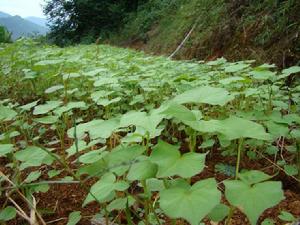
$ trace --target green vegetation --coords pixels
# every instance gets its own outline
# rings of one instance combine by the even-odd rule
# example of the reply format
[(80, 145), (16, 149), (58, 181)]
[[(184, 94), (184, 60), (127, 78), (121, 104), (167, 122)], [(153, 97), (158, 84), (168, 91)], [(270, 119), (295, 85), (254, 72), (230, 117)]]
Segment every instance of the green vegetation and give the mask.
[(11, 42), (11, 33), (9, 33), (5, 27), (1, 26), (0, 27), (0, 43), (7, 43)]
[(96, 39), (101, 38), (108, 38), (110, 34), (115, 33), (124, 25), (124, 19), (131, 13), (135, 13), (140, 5), (147, 1), (143, 0), (124, 0), (118, 1), (96, 0), (91, 0), (87, 1), (81, 0), (71, 0), (67, 1), (55, 0), (48, 1), (44, 8), (44, 12), (49, 18), (51, 26), (51, 32), (48, 37), (57, 44), (63, 46), (81, 42), (82, 43), (90, 43), (95, 42)]
[[(137, 13), (137, 17), (128, 22), (125, 29), (120, 32), (117, 36), (116, 44), (125, 39), (124, 45), (130, 44), (134, 47), (142, 48), (147, 51), (162, 54), (170, 55), (177, 47), (194, 25), (196, 26), (191, 35), (183, 47), (176, 56), (179, 59), (215, 59), (222, 56), (232, 60), (251, 59), (255, 59), (260, 62), (272, 62), (281, 67), (288, 67), (299, 63), (300, 36), (298, 35), (300, 27), (300, 18), (299, 14), (300, 6), (300, 2), (296, 0), (274, 1), (265, 1), (249, 0), (251, 1), (195, 0), (188, 1), (182, 0), (177, 0), (163, 7), (158, 7), (156, 11), (148, 10), (156, 7), (146, 7)], [(150, 26), (148, 23), (148, 17), (155, 17)], [(156, 1), (149, 1), (148, 5), (154, 3)], [(146, 23), (146, 29), (142, 29)]]
[[(13, 44), (2, 45), (0, 53), (0, 133), (0, 156), (5, 165), (0, 173), (1, 208), (0, 221), (9, 221), (17, 215), (33, 225), (33, 220), (45, 225), (43, 210), (38, 207), (42, 202), (36, 200), (37, 196), (50, 194), (51, 186), (67, 184), (71, 186), (80, 183), (85, 195), (81, 208), (68, 215), (69, 224), (74, 224), (90, 215), (83, 214), (84, 208), (96, 203), (101, 208), (92, 220), (105, 224), (184, 224), (183, 219), (190, 224), (197, 225), (210, 221), (224, 221), (228, 225), (239, 210), (248, 218), (249, 224), (256, 225), (259, 219), (266, 219), (264, 223), (273, 224), (271, 219), (281, 221), (295, 221), (295, 216), (283, 210), (278, 218), (259, 218), (264, 211), (279, 204), (285, 197), (279, 174), (298, 182), (300, 177), (300, 106), (299, 65), (278, 72), (274, 65), (265, 64), (253, 66), (254, 61), (227, 62), (223, 57), (207, 63), (175, 61), (162, 57), (152, 57), (139, 52), (102, 45), (79, 45), (75, 47), (61, 48), (36, 43), (31, 40), (20, 40)], [(214, 167), (207, 168), (209, 162), (215, 161), (215, 156), (220, 156)], [(221, 179), (213, 176), (223, 174)], [(255, 164), (264, 160), (265, 164)], [(269, 163), (268, 171), (264, 166)], [(22, 198), (22, 204), (16, 200)], [(284, 84), (289, 80), (290, 86)]]
[(223, 56), (231, 60), (254, 59), (261, 63), (267, 62), (276, 64), (281, 68), (299, 64), (300, 37), (299, 33), (300, 25), (300, 2), (296, 0), (267, 0), (263, 1), (253, 0), (242, 1), (206, 0), (151, 0), (129, 1), (125, 0), (119, 1), (83, 1), (79, 0), (65, 1), (51, 0), (45, 8), (45, 12), (53, 23), (50, 37), (58, 45), (69, 45), (75, 43), (93, 43), (97, 40), (105, 43), (109, 42), (117, 45), (134, 47), (152, 53), (170, 55), (194, 26), (193, 30), (187, 41), (175, 56), (179, 59), (207, 59), (212, 60)]

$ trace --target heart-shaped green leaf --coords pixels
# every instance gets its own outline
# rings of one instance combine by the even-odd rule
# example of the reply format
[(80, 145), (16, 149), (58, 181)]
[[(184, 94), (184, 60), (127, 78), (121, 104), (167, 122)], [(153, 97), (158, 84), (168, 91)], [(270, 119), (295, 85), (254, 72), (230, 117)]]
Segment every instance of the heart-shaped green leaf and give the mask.
[(80, 156), (79, 159), (80, 162), (86, 164), (90, 164), (95, 162), (101, 159), (107, 155), (109, 153), (103, 150), (105, 149), (98, 149), (100, 150), (96, 150), (90, 151)]
[(249, 171), (242, 173), (239, 174), (239, 177), (243, 182), (248, 184), (249, 185), (255, 184), (258, 183), (271, 179), (272, 177), (260, 171), (256, 170), (253, 170)]
[(267, 80), (267, 79), (271, 80), (275, 78), (276, 77), (276, 73), (274, 72), (272, 72), (268, 70), (254, 70), (249, 73), (254, 79), (261, 80)]
[(270, 136), (265, 130), (263, 126), (257, 123), (241, 118), (233, 116), (232, 116), (227, 119), (220, 121), (220, 127), (219, 131), (228, 139), (231, 140), (241, 138), (251, 138), (263, 140), (270, 140)]
[(263, 221), (262, 221), (261, 225), (275, 225), (275, 224), (274, 220), (270, 219), (271, 218), (267, 218)]
[(124, 174), (130, 167), (130, 165), (134, 163), (139, 156), (143, 154), (146, 150), (147, 149), (143, 146), (139, 145), (135, 145), (131, 146), (119, 146), (114, 149), (108, 154), (104, 157), (104, 160), (112, 172), (116, 173), (120, 175)]
[(199, 181), (192, 186), (187, 186), (185, 189), (183, 186), (179, 187), (173, 187), (169, 189), (166, 189), (160, 192), (160, 206), (165, 213), (167, 215), (172, 218), (183, 218), (193, 225), (198, 225), (201, 220), (217, 205), (219, 204), (221, 197), (221, 193), (218, 191), (216, 181), (212, 178), (210, 178), (205, 180)]
[(45, 90), (45, 94), (48, 94), (53, 93), (59, 90), (64, 89), (64, 86), (62, 85), (57, 85), (53, 86)]
[[(76, 127), (77, 129), (77, 138), (81, 139), (87, 134), (85, 133), (89, 133), (89, 137), (93, 140), (100, 138), (104, 138), (105, 139), (111, 136), (111, 135), (119, 126), (119, 120), (114, 118), (113, 119), (107, 120), (93, 120), (89, 122), (80, 124)], [(74, 128), (70, 128), (67, 133), (69, 137), (74, 138)]]
[(54, 160), (54, 158), (46, 152), (40, 148), (35, 146), (29, 146), (25, 149), (17, 152), (15, 154), (16, 159), (22, 162), (20, 166), (20, 168), (21, 170), (26, 168), (28, 167), (39, 166), (43, 164), (45, 164), (50, 165)]
[(39, 171), (32, 171), (26, 178), (24, 181), (24, 183), (30, 183), (37, 180), (41, 175), (41, 172)]
[(131, 207), (135, 202), (135, 199), (131, 196), (127, 196), (129, 197), (122, 198), (118, 198), (114, 200), (108, 205), (107, 209), (108, 211), (117, 210), (121, 210), (126, 209), (127, 205), (129, 206), (127, 207)]
[(155, 176), (157, 172), (157, 165), (151, 162), (150, 160), (146, 159), (142, 161), (136, 163), (131, 166), (129, 171), (127, 175), (127, 179), (132, 181), (134, 180), (138, 180), (140, 181), (155, 177)]
[(292, 66), (292, 67), (282, 70), (282, 75), (278, 76), (278, 79), (280, 79), (290, 76), (292, 74), (299, 73), (300, 71), (300, 66)]
[(59, 116), (61, 116), (63, 112), (64, 113), (74, 109), (84, 109), (86, 106), (85, 102), (81, 101), (77, 101), (79, 102), (70, 102), (66, 105), (59, 107), (58, 108), (54, 110), (54, 113)]
[(50, 101), (46, 102), (46, 104), (40, 105), (35, 106), (33, 113), (34, 115), (38, 115), (45, 114), (59, 107), (62, 103), (61, 101)]
[[(157, 136), (157, 132), (156, 134), (158, 124), (160, 123), (164, 116), (164, 115), (155, 112), (148, 114), (144, 112), (132, 111), (125, 114), (121, 117), (120, 123), (120, 127), (126, 127), (132, 125), (136, 126), (137, 128), (136, 132), (140, 133), (140, 135), (144, 135), (147, 131), (148, 133), (151, 138)], [(138, 132), (140, 131), (144, 131), (142, 132)]]
[(111, 104), (118, 102), (122, 99), (121, 97), (117, 97), (112, 99), (102, 98), (98, 99), (97, 103), (96, 101), (97, 105), (101, 105), (105, 107)]
[(58, 121), (58, 117), (56, 116), (46, 116), (44, 117), (40, 118), (36, 118), (33, 120), (39, 123), (46, 124), (53, 124), (57, 122)]
[(68, 218), (68, 222), (67, 225), (75, 225), (80, 221), (81, 217), (81, 213), (80, 211), (77, 211), (70, 213)]
[(237, 62), (239, 63), (230, 63), (226, 64), (225, 68), (225, 72), (230, 73), (237, 72), (249, 67), (249, 65), (242, 62)]
[(5, 155), (14, 151), (14, 146), (11, 144), (0, 144), (0, 157), (5, 156)]
[(83, 206), (84, 206), (91, 202), (96, 200), (101, 202), (106, 200), (113, 194), (115, 190), (119, 191), (123, 191), (127, 189), (129, 186), (128, 182), (122, 181), (116, 181), (116, 176), (112, 173), (108, 173), (104, 175), (103, 174), (102, 178), (91, 187), (90, 192), (86, 198), (83, 204)]
[[(283, 190), (282, 192), (281, 182), (270, 181), (266, 181), (266, 182), (249, 185), (249, 182), (239, 181), (238, 179), (233, 181), (224, 181), (225, 187), (226, 187), (225, 192), (226, 199), (234, 206), (239, 208), (243, 212), (247, 215), (252, 225), (256, 224), (259, 217), (265, 210), (277, 204), (284, 199)], [(254, 180), (264, 180), (263, 177), (259, 178), (255, 178)]]
[(36, 106), (39, 101), (39, 100), (32, 102), (25, 105), (20, 106), (20, 108), (26, 111), (28, 111), (32, 109), (32, 108)]
[(0, 211), (0, 221), (6, 221), (14, 219), (16, 216), (16, 209), (13, 207), (9, 206)]
[(238, 76), (235, 76), (233, 77), (226, 78), (219, 80), (220, 85), (221, 84), (226, 85), (237, 82), (246, 80), (242, 77)]
[(173, 102), (161, 113), (172, 117), (173, 117), (181, 121), (196, 121), (197, 118), (196, 117), (194, 113), (184, 106), (179, 104), (177, 104), (174, 102)]
[(281, 211), (279, 216), (277, 217), (283, 221), (292, 222), (296, 221), (296, 218), (289, 212), (285, 211)]
[(226, 139), (231, 140), (242, 138), (252, 138), (262, 140), (270, 140), (271, 136), (266, 132), (263, 126), (259, 124), (252, 121), (241, 118), (234, 116), (232, 116), (224, 120), (218, 120), (200, 121), (196, 123), (191, 123), (190, 126), (194, 129), (201, 132), (218, 133), (222, 134)]
[(205, 158), (206, 154), (201, 154), (192, 152), (181, 155), (179, 151), (176, 146), (174, 146), (160, 140), (159, 142), (154, 148), (150, 157), (151, 162), (158, 165), (158, 170), (157, 177), (165, 177), (178, 175), (184, 178), (189, 178), (193, 176), (202, 171), (205, 165)]
[(187, 91), (177, 96), (173, 99), (173, 101), (179, 104), (192, 103), (204, 103), (214, 105), (218, 105), (223, 106), (230, 101), (233, 100), (233, 96), (229, 95), (229, 93), (226, 89), (222, 88), (218, 88), (207, 86), (203, 86), (205, 87), (200, 87), (190, 90)]
[(208, 218), (215, 222), (219, 222), (223, 220), (229, 213), (230, 209), (227, 205), (222, 204), (219, 204), (215, 207), (214, 207), (212, 211), (208, 214)]
[(69, 157), (77, 153), (77, 151), (80, 152), (85, 150), (91, 147), (97, 145), (95, 144), (101, 143), (101, 140), (97, 139), (92, 141), (87, 144), (84, 140), (80, 140), (79, 138), (77, 145), (78, 144), (76, 148), (76, 143), (74, 142), (72, 146), (65, 151), (68, 153), (68, 157)]
[(299, 173), (298, 168), (296, 165), (284, 165), (284, 170), (286, 174), (290, 176), (294, 176), (298, 174)]
[(17, 116), (17, 112), (12, 109), (9, 108), (2, 105), (0, 105), (0, 122), (3, 121), (9, 121), (13, 119)]

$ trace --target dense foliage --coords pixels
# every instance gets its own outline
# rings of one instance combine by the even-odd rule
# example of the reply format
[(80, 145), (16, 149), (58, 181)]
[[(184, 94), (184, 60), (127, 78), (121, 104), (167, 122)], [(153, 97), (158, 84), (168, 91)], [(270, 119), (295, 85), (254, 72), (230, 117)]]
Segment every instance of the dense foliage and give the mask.
[(52, 0), (47, 2), (44, 8), (44, 13), (48, 16), (52, 31), (50, 37), (54, 39), (55, 43), (62, 45), (65, 45), (69, 43), (89, 41), (93, 41), (103, 35), (107, 38), (107, 33), (116, 32), (123, 23), (124, 17), (131, 12), (136, 12), (138, 6), (145, 0), (124, 0), (120, 1), (112, 0), (109, 1), (105, 0), (72, 0), (68, 1)]
[(0, 43), (7, 43), (11, 42), (11, 33), (9, 33), (5, 27), (1, 26), (0, 27)]
[[(117, 37), (116, 43), (121, 42), (125, 39), (134, 46), (141, 46), (147, 51), (162, 54), (171, 54), (195, 24), (196, 26), (190, 37), (176, 56), (179, 59), (214, 59), (223, 56), (232, 60), (251, 59), (255, 59), (261, 63), (265, 62), (274, 63), (282, 68), (299, 64), (300, 37), (299, 33), (300, 25), (300, 1), (296, 0), (273, 0), (269, 1), (247, 0), (232, 1), (220, 0), (192, 0), (188, 1), (184, 0), (171, 1), (175, 7), (160, 7), (159, 11), (153, 12), (149, 7), (138, 11), (137, 16), (126, 24), (126, 28)], [(146, 24), (146, 20), (151, 14), (156, 16), (158, 12), (164, 15), (156, 18), (145, 32), (139, 28)], [(125, 37), (121, 35), (126, 33)], [(138, 39), (131, 37), (140, 37)]]
[(213, 59), (224, 56), (232, 60), (236, 60), (254, 58), (262, 63), (266, 62), (273, 63), (283, 68), (299, 64), (300, 37), (299, 33), (300, 25), (300, 0), (268, 0), (264, 1), (252, 0), (229, 1), (223, 0), (176, 0), (104, 1), (91, 1), (74, 0), (68, 1), (50, 0), (44, 9), (52, 24), (52, 30), (50, 37), (56, 44), (63, 45), (82, 42), (87, 43), (94, 43), (98, 38), (115, 44), (142, 48), (148, 51), (163, 54), (171, 54), (195, 24), (195, 28), (190, 37), (176, 56), (177, 58), (190, 59), (194, 58), (203, 59)]
[[(7, 221), (15, 218), (17, 210), (19, 216), (30, 222), (33, 217), (39, 222), (43, 221), (43, 211), (36, 209), (41, 202), (35, 199), (38, 193), (48, 191), (52, 184), (73, 185), (78, 182), (86, 189), (86, 198), (82, 203), (82, 207), (96, 202), (102, 208), (95, 219), (107, 225), (112, 223), (125, 224), (183, 224), (182, 219), (193, 225), (210, 221), (230, 221), (237, 209), (247, 216), (249, 224), (255, 225), (264, 211), (277, 205), (285, 198), (281, 182), (273, 178), (282, 171), (292, 178), (298, 180), (300, 168), (299, 142), (300, 138), (300, 85), (294, 74), (299, 74), (300, 69), (297, 65), (277, 73), (275, 66), (267, 64), (252, 67), (253, 61), (229, 62), (222, 58), (207, 63), (174, 61), (161, 57), (152, 57), (130, 50), (101, 45), (83, 45), (63, 49), (22, 40), (10, 45), (3, 45), (0, 54), (0, 101), (0, 156), (6, 164), (2, 166), (0, 184), (2, 208), (0, 212), (0, 221)], [(259, 160), (271, 161), (268, 172), (263, 167), (249, 168), (243, 160), (251, 160), (252, 164)], [(219, 153), (229, 161), (220, 158), (220, 163), (208, 173), (207, 164)], [(75, 224), (81, 219), (81, 211), (75, 211), (69, 215), (69, 224)], [(287, 212), (282, 212), (279, 221), (296, 219)], [(219, 173), (226, 173), (226, 179), (218, 179), (214, 176)], [(294, 77), (290, 86), (285, 86), (285, 80)], [(27, 208), (31, 209), (31, 214), (26, 216)], [(20, 197), (25, 201), (21, 204), (17, 201)], [(269, 218), (265, 224), (274, 224)]]

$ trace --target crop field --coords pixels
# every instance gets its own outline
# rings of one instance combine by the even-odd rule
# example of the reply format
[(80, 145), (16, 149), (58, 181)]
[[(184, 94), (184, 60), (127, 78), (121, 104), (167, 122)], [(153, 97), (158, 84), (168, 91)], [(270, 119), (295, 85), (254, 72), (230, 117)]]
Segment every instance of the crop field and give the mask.
[(103, 45), (79, 45), (75, 47), (60, 48), (22, 39), (12, 44), (0, 44), (0, 224), (66, 224), (71, 225), (80, 224), (109, 225), (118, 224), (141, 225), (183, 224), (200, 225), (249, 225), (296, 224), (300, 213), (300, 97), (299, 66), (293, 66), (281, 71), (269, 64), (258, 65), (253, 61), (228, 62), (223, 58), (208, 62), (196, 61), (173, 61), (164, 57), (150, 56), (140, 52)]

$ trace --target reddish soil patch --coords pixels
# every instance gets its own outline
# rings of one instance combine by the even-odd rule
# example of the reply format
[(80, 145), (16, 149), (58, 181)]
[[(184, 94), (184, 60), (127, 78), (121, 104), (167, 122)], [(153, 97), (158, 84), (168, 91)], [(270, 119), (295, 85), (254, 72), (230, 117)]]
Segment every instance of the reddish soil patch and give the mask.
[[(87, 194), (86, 189), (90, 187), (96, 180), (89, 180), (85, 189), (78, 184), (56, 184), (51, 186), (48, 192), (44, 193), (34, 194), (38, 203), (38, 209), (41, 213), (43, 218), (47, 223), (61, 225), (66, 224), (68, 216), (72, 211), (81, 211), (81, 215), (84, 217), (79, 224), (84, 225), (91, 224), (91, 217), (100, 211), (100, 206), (96, 203), (90, 204), (83, 208), (82, 209), (82, 204)], [(284, 200), (278, 205), (265, 211), (261, 217), (260, 216), (259, 224), (266, 218), (272, 218), (279, 225), (285, 222), (278, 220), (278, 216), (283, 209), (291, 213), (295, 216), (300, 217), (300, 193), (299, 184), (284, 174), (280, 173), (274, 178), (283, 181), (286, 200)], [(193, 183), (199, 180), (211, 177), (215, 177), (218, 182), (231, 178), (223, 174), (215, 172), (215, 165), (218, 163), (223, 163), (235, 165), (235, 157), (225, 157), (220, 154), (220, 151), (215, 148), (207, 157), (206, 164), (207, 165), (203, 172), (192, 178)], [(252, 160), (244, 156), (241, 166), (242, 169), (259, 169), (270, 174), (274, 174), (273, 169), (268, 161), (264, 159), (260, 159)], [(245, 215), (236, 209), (231, 225), (250, 225)], [(9, 222), (10, 225), (24, 224), (24, 221), (18, 217), (18, 219)], [(0, 164), (1, 171), (9, 172), (4, 166), (8, 161), (1, 159)], [(16, 201), (25, 209), (27, 208), (26, 204), (16, 196), (14, 196)], [(47, 180), (46, 171), (51, 168), (46, 167), (44, 171), (42, 179)], [(180, 220), (179, 219), (177, 224), (188, 224)], [(220, 190), (224, 191), (224, 187), (220, 183)], [(205, 221), (205, 224), (211, 225), (210, 221)], [(68, 174), (64, 173), (58, 177), (62, 177)], [(170, 224), (168, 219), (165, 224)], [(2, 201), (6, 199), (0, 199)], [(226, 203), (225, 199), (223, 202)], [(74, 169), (74, 164), (72, 166)]]

